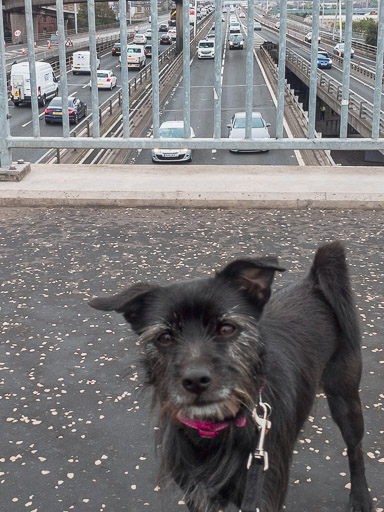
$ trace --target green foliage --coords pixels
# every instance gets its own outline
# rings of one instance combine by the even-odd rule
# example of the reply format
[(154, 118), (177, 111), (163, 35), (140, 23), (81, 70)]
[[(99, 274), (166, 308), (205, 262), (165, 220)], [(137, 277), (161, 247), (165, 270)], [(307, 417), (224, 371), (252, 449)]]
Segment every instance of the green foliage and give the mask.
[[(115, 14), (112, 10), (108, 5), (108, 3), (101, 3), (97, 2), (95, 5), (95, 16), (96, 26), (108, 25), (116, 23)], [(82, 4), (78, 4), (78, 14), (77, 19), (79, 28), (88, 28), (88, 20), (87, 3)]]
[(357, 32), (364, 34), (366, 43), (373, 46), (377, 46), (378, 25), (376, 21), (372, 19), (363, 19), (365, 20), (354, 21), (352, 25), (352, 31)]

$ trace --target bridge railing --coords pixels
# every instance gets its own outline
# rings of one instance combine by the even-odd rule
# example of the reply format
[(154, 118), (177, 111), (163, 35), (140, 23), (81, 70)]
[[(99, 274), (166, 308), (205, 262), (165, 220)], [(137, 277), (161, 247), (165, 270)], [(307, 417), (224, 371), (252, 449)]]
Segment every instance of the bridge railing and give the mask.
[[(58, 43), (61, 95), (63, 99), (63, 137), (41, 136), (39, 123), (38, 94), (36, 75), (32, 10), (32, 0), (24, 0), (27, 32), (28, 60), (31, 72), (31, 90), (32, 132), (30, 136), (18, 136), (11, 132), (8, 103), (5, 50), (0, 44), (0, 124), (2, 128), (0, 143), (1, 166), (11, 165), (13, 148), (127, 149), (135, 148), (148, 149), (156, 147), (175, 148), (208, 149), (266, 150), (273, 149), (338, 149), (345, 150), (384, 149), (381, 115), (381, 99), (384, 46), (384, 15), (383, 0), (380, 1), (378, 40), (375, 76), (375, 91), (371, 109), (371, 131), (368, 137), (348, 140), (347, 133), (349, 113), (355, 101), (355, 95), (350, 93), (350, 82), (352, 34), (352, 2), (346, 3), (345, 46), (345, 56), (343, 60), (343, 81), (338, 87), (338, 99), (340, 106), (340, 130), (338, 138), (317, 138), (315, 130), (317, 92), (319, 85), (317, 63), (319, 16), (314, 16), (312, 22), (313, 43), (311, 49), (311, 63), (308, 68), (309, 84), (308, 132), (306, 138), (290, 138), (285, 135), (284, 126), (285, 88), (285, 73), (287, 57), (287, 2), (280, 2), (279, 61), (277, 84), (276, 137), (268, 139), (252, 139), (252, 115), (254, 100), (254, 49), (253, 45), (255, 9), (253, 0), (248, 0), (246, 20), (247, 31), (245, 56), (246, 60), (245, 82), (246, 92), (244, 107), (246, 114), (245, 139), (230, 139), (222, 137), (222, 53), (217, 51), (214, 60), (213, 107), (213, 132), (210, 138), (191, 138), (191, 72), (190, 63), (194, 48), (191, 44), (191, 34), (189, 28), (189, 2), (184, 2), (182, 9), (183, 27), (183, 54), (176, 57), (181, 63), (183, 82), (183, 104), (184, 136), (177, 139), (160, 138), (160, 64), (158, 56), (158, 1), (151, 0), (152, 38), (151, 114), (148, 124), (153, 126), (153, 137), (133, 137), (130, 130), (132, 116), (130, 88), (126, 85), (121, 88), (121, 137), (101, 137), (100, 108), (97, 81), (97, 42), (95, 22), (95, 1), (91, 0), (87, 2), (89, 24), (89, 44), (91, 59), (91, 107), (92, 133), (74, 137), (69, 130), (67, 66), (67, 57), (65, 49), (64, 9), (62, 0), (57, 0)], [(126, 0), (119, 0), (122, 73), (122, 84), (129, 84), (127, 60), (127, 47)], [(217, 49), (221, 47), (223, 34), (222, 21), (222, 0), (214, 0), (215, 41)], [(3, 14), (0, 9), (0, 41), (4, 39)], [(320, 12), (320, 0), (313, 0), (313, 12)]]

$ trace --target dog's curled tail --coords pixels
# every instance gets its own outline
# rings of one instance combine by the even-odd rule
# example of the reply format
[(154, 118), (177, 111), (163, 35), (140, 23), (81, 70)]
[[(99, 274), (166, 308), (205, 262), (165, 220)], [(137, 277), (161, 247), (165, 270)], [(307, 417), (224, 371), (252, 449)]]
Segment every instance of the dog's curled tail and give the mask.
[(344, 340), (348, 343), (349, 347), (359, 352), (361, 337), (359, 322), (353, 293), (351, 288), (348, 267), (346, 261), (345, 249), (341, 242), (335, 241), (321, 246), (317, 251), (310, 271), (312, 279), (318, 284), (326, 299), (331, 306), (337, 319)]

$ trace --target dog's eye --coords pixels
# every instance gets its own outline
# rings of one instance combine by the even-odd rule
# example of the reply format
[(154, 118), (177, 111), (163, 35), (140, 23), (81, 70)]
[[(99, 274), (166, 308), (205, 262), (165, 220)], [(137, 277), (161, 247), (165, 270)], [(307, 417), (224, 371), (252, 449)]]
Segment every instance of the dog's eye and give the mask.
[(217, 331), (220, 336), (228, 336), (232, 334), (236, 331), (236, 327), (233, 325), (229, 323), (223, 323), (218, 326)]
[(159, 343), (163, 345), (168, 345), (172, 343), (174, 339), (171, 333), (167, 331), (165, 331), (158, 336), (156, 340)]

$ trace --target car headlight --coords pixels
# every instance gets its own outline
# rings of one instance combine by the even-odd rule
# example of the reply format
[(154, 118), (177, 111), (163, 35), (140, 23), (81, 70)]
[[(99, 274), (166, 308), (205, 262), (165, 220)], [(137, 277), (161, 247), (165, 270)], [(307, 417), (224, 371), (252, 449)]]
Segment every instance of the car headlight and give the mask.
[(187, 148), (184, 148), (180, 149), (180, 151), (181, 153), (185, 153), (189, 151), (189, 149)]
[(153, 152), (156, 154), (160, 153), (160, 149), (158, 148), (153, 148)]
[(329, 64), (333, 64), (333, 62), (331, 58), (329, 61)]
[(233, 47), (233, 42), (232, 41), (229, 43), (231, 47), (232, 45)]
[(243, 45), (243, 41), (240, 41), (240, 45)]

